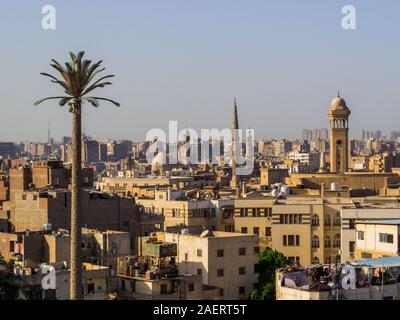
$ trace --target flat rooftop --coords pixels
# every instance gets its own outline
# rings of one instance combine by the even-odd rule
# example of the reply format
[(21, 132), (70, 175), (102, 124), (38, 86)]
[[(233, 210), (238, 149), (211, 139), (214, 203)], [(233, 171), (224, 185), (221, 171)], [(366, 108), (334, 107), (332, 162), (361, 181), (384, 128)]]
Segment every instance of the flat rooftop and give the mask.
[(365, 220), (357, 222), (357, 224), (370, 224), (387, 225), (400, 225), (400, 219), (394, 219), (390, 220)]
[(366, 266), (378, 268), (383, 266), (384, 267), (396, 267), (400, 266), (400, 256), (393, 256), (389, 257), (385, 257), (373, 259), (363, 259), (359, 260), (352, 264), (355, 266)]

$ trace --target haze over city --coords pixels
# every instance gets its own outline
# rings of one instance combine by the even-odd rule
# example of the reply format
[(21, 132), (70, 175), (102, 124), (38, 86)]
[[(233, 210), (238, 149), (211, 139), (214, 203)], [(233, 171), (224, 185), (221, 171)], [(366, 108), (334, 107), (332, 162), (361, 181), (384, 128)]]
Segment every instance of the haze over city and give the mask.
[(117, 98), (123, 106), (117, 110), (105, 104), (97, 110), (85, 104), (84, 123), (86, 133), (96, 138), (105, 138), (143, 140), (147, 131), (152, 128), (167, 128), (169, 120), (177, 120), (181, 128), (188, 126), (195, 129), (229, 127), (234, 95), (238, 100), (241, 126), (255, 128), (256, 137), (300, 137), (302, 128), (326, 128), (326, 108), (339, 89), (352, 111), (350, 136), (360, 136), (361, 127), (370, 130), (381, 129), (386, 136), (390, 130), (398, 130), (400, 70), (398, 63), (400, 48), (392, 31), (399, 28), (400, 3), (389, 1), (351, 1), (357, 9), (357, 29), (349, 33), (341, 28), (341, 8), (347, 1), (303, 1), (303, 6), (293, 6), (294, 1), (152, 1), (114, 1), (113, 6), (108, 6), (106, 1), (87, 2), (75, 1), (51, 1), (57, 12), (57, 29), (49, 31), (43, 30), (40, 24), (44, 2), (35, 0), (27, 2), (18, 1), (3, 3), (0, 15), (0, 34), (4, 44), (2, 74), (0, 85), (3, 109), (8, 114), (0, 129), (0, 140), (5, 141), (47, 141), (47, 123), (51, 123), (52, 136), (57, 138), (70, 133), (70, 122), (67, 110), (62, 110), (53, 102), (35, 108), (32, 103), (42, 96), (58, 95), (59, 90), (40, 79), (39, 73), (51, 71), (48, 62), (52, 58), (66, 62), (68, 51), (84, 49), (91, 58), (104, 60), (108, 72), (116, 75), (112, 88), (105, 90), (105, 95)]

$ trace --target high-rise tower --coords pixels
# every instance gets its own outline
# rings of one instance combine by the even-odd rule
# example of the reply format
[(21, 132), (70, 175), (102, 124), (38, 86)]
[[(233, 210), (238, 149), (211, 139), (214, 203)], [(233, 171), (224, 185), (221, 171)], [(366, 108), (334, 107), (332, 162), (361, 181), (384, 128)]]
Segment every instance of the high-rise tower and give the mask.
[(338, 96), (333, 99), (330, 106), (328, 110), (329, 121), (330, 125), (330, 172), (335, 173), (343, 173), (348, 171), (348, 151), (349, 145), (348, 132), (349, 130), (348, 119), (351, 113), (344, 99), (340, 97), (338, 92)]

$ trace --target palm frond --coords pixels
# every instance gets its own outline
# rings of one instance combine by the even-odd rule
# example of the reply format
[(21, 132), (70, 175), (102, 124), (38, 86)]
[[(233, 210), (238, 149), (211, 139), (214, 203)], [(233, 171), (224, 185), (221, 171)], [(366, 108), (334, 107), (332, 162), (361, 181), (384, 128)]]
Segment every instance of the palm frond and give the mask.
[[(107, 98), (97, 97), (90, 97), (88, 98), (99, 100), (111, 102), (113, 104), (118, 107), (120, 107), (120, 103), (117, 102), (113, 100)], [(87, 97), (86, 99), (88, 99)]]
[(55, 83), (62, 87), (67, 96), (52, 97), (43, 99), (35, 102), (35, 106), (47, 100), (59, 99), (59, 105), (64, 106), (72, 100), (77, 101), (86, 101), (96, 107), (100, 105), (99, 100), (107, 101), (117, 106), (121, 105), (117, 102), (110, 99), (98, 97), (86, 97), (87, 94), (99, 88), (103, 88), (113, 84), (110, 82), (105, 80), (115, 77), (114, 75), (108, 75), (102, 76), (97, 79), (95, 77), (105, 70), (101, 65), (103, 61), (101, 60), (93, 64), (91, 60), (83, 60), (85, 52), (81, 51), (77, 54), (69, 52), (70, 60), (63, 65), (54, 59), (51, 59), (52, 63), (49, 65), (53, 68), (60, 74), (60, 78), (49, 73), (41, 73), (41, 75), (48, 77), (52, 83)]
[(53, 100), (58, 99), (56, 100), (63, 99), (72, 99), (72, 97), (58, 96), (56, 97), (50, 97), (39, 100), (35, 102), (34, 103), (35, 107), (36, 106), (44, 102), (44, 101)]

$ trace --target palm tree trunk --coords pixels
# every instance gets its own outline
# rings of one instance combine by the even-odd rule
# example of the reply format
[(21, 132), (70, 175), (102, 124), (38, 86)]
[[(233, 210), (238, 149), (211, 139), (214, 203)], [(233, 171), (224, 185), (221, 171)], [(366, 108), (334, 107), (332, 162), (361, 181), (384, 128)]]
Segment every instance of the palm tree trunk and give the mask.
[(72, 123), (72, 181), (71, 204), (71, 258), (70, 265), (71, 263), (70, 284), (70, 300), (83, 300), (82, 279), (82, 269), (81, 246), (82, 244), (81, 225), (81, 149), (82, 138), (81, 137), (81, 103), (76, 101), (72, 107), (73, 118)]

